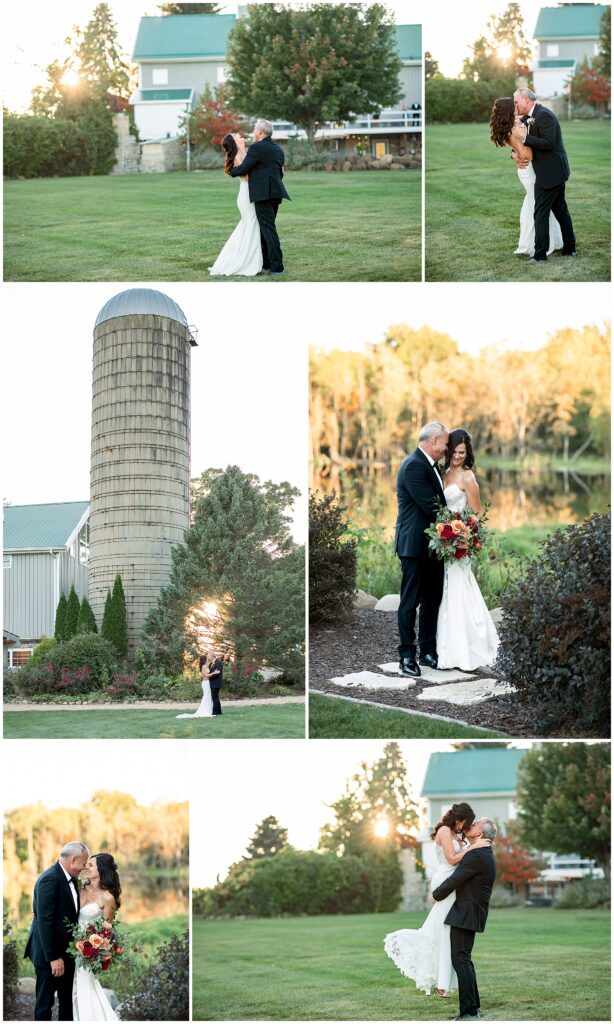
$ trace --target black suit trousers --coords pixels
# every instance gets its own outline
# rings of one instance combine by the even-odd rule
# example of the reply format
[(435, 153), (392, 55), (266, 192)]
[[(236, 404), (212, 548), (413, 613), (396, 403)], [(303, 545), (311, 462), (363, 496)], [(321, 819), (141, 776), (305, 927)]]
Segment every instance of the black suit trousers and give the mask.
[(59, 1008), (58, 1020), (63, 1021), (73, 1021), (73, 1014), (72, 993), (74, 973), (74, 960), (68, 955), (64, 955), (65, 971), (64, 975), (60, 977), (53, 977), (49, 962), (42, 965), (35, 965), (36, 977), (36, 1002), (34, 1019), (38, 1021), (51, 1020), (55, 994), (57, 991)]
[(549, 247), (549, 220), (551, 211), (560, 224), (563, 240), (563, 254), (569, 254), (576, 250), (576, 245), (572, 221), (565, 199), (565, 182), (552, 188), (543, 188), (535, 181), (534, 192), (535, 200), (534, 211), (535, 233), (535, 250), (534, 259), (539, 260), (546, 260)]
[(452, 964), (457, 975), (459, 990), (459, 1005), (460, 1015), (468, 1014), (475, 1017), (480, 1007), (480, 1000), (474, 966), (471, 957), (473, 947), (475, 939), (475, 932), (453, 926), (451, 926), (450, 933)]
[(220, 687), (211, 685), (211, 691), (213, 703), (213, 715), (222, 715), (222, 710), (220, 700)]
[(436, 638), (438, 614), (443, 591), (444, 569), (443, 562), (438, 559), (425, 555), (421, 558), (401, 558), (402, 578), (398, 613), (399, 645), (399, 658), (416, 657), (415, 625), (417, 608), (420, 607), (418, 639), (421, 655), (436, 654)]
[(276, 228), (276, 219), (278, 208), (281, 203), (280, 199), (273, 198), (254, 202), (261, 235), (261, 244), (263, 259), (263, 269), (269, 269), (275, 272), (283, 271), (283, 257), (280, 242)]

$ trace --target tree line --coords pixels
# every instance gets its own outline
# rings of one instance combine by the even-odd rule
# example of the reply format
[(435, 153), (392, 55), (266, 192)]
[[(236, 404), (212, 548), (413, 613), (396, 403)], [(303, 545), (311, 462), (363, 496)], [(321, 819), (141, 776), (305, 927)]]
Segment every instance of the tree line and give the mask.
[(559, 458), (571, 463), (583, 454), (606, 458), (610, 449), (610, 325), (560, 329), (536, 350), (517, 350), (495, 343), (475, 354), (463, 353), (454, 338), (426, 326), (415, 328), (402, 324), (389, 327), (382, 342), (368, 345), (364, 351), (312, 350), (310, 372), (310, 416), (313, 465), (325, 474), (332, 468), (396, 465), (414, 448), (422, 424), (439, 419), (449, 428), (462, 426), (472, 434), (474, 451), (496, 458), (526, 458), (533, 455)]

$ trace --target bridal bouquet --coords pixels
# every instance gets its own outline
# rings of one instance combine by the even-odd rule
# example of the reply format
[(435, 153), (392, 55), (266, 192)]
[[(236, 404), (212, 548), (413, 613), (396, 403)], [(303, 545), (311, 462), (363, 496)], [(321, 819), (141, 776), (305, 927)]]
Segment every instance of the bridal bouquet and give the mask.
[(94, 973), (108, 970), (111, 966), (124, 952), (124, 943), (117, 925), (112, 925), (100, 917), (89, 923), (76, 924), (72, 928), (73, 939), (67, 950), (75, 959), (75, 965)]
[(485, 524), (487, 518), (488, 504), (486, 504), (483, 514), (479, 517), (468, 509), (461, 511), (453, 511), (442, 505), (437, 514), (435, 522), (425, 530), (429, 540), (429, 549), (445, 562), (453, 563), (465, 557), (470, 558), (484, 546), (487, 536)]

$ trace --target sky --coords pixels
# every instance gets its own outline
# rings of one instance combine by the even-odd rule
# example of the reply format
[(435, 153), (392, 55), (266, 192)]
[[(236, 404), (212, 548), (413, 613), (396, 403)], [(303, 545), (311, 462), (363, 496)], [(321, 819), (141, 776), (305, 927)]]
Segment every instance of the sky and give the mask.
[[(193, 887), (207, 887), (215, 884), (217, 874), (224, 877), (229, 866), (241, 858), (258, 824), (269, 815), (274, 815), (288, 831), (289, 842), (301, 850), (317, 847), (321, 826), (333, 818), (327, 806), (342, 796), (346, 780), (358, 770), (362, 761), (373, 762), (382, 755), (386, 741), (374, 740), (310, 740), (304, 743), (282, 740), (266, 742), (245, 740), (211, 744), (190, 744), (190, 772), (193, 778), (214, 779), (216, 784), (199, 787), (191, 801), (191, 882)], [(431, 752), (452, 750), (447, 741), (402, 741), (398, 742), (408, 767), (408, 775), (414, 797), (418, 798)], [(517, 746), (530, 746), (529, 741), (518, 741)]]
[[(295, 505), (294, 534), (297, 541), (304, 542), (307, 474), (307, 346), (295, 343), (292, 322), (301, 312), (292, 286), (276, 290), (277, 299), (271, 312), (252, 308), (255, 290), (242, 291), (243, 306), (223, 282), (198, 285), (145, 283), (144, 287), (157, 288), (170, 295), (182, 308), (190, 324), (198, 328), (198, 346), (191, 349), (192, 410), (191, 473), (195, 477), (208, 468), (238, 464), (243, 470), (280, 483), (284, 479), (301, 489), (303, 496)], [(5, 437), (19, 438), (19, 447), (6, 454), (3, 494), (13, 505), (89, 499), (92, 332), (97, 313), (107, 300), (127, 287), (123, 284), (4, 284), (5, 373), (17, 386), (8, 388), (3, 403)]]
[[(142, 806), (158, 801), (185, 801), (189, 799), (188, 755), (186, 745), (162, 740), (153, 740), (136, 743), (126, 740), (105, 739), (102, 761), (100, 751), (92, 741), (73, 740), (62, 745), (56, 740), (42, 740), (33, 743), (5, 740), (0, 746), (0, 777), (8, 783), (2, 787), (2, 809), (6, 811), (40, 801), (50, 809), (61, 807), (76, 807), (88, 801), (96, 790), (119, 791), (133, 795)], [(87, 715), (87, 710), (72, 713)]]
[[(439, 69), (446, 77), (456, 77), (460, 73), (465, 57), (470, 56), (471, 45), (482, 35), (491, 16), (505, 12), (509, 0), (471, 0), (467, 3), (461, 3), (456, 0), (427, 0), (421, 5), (424, 47), (439, 64)], [(520, 4), (524, 19), (526, 36), (531, 40), (540, 8), (544, 6), (557, 6), (556, 0), (526, 0)]]
[[(28, 3), (3, 5), (3, 65), (5, 69), (4, 104), (13, 111), (22, 112), (28, 108), (32, 89), (46, 80), (45, 69), (54, 59), (62, 59), (69, 52), (65, 45), (65, 38), (72, 34), (73, 26), (85, 27), (96, 5), (96, 0), (71, 0), (67, 2), (37, 2)], [(110, 0), (110, 6), (117, 24), (120, 43), (125, 53), (131, 54), (141, 16), (159, 14), (155, 0)], [(418, 21), (421, 4), (411, 0), (393, 0), (385, 5), (393, 12), (398, 23)], [(236, 14), (239, 6), (237, 2), (224, 3), (223, 14)], [(338, 0), (325, 0), (334, 3)]]

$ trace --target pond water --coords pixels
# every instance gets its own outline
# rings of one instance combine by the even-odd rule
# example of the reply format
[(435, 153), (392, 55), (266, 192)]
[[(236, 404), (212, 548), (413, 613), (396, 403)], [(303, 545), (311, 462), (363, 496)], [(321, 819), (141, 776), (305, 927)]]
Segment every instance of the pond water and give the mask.
[[(532, 526), (567, 525), (582, 520), (592, 513), (606, 511), (610, 501), (610, 472), (584, 473), (526, 467), (520, 470), (493, 468), (480, 471), (478, 475), (482, 499), (491, 503), (488, 524), (491, 528), (504, 531), (514, 528)], [(326, 495), (334, 489), (342, 498), (354, 525), (365, 527), (377, 524), (384, 527), (388, 535), (393, 534), (397, 514), (395, 466), (394, 470), (373, 470), (366, 472), (333, 473), (325, 478), (313, 476), (312, 489)]]
[[(122, 892), (120, 914), (121, 921), (126, 924), (130, 924), (187, 913), (189, 905), (189, 890), (187, 872), (182, 877), (170, 879), (166, 876), (145, 877), (136, 873), (126, 872), (121, 875)], [(33, 883), (26, 882), (25, 878), (15, 879), (10, 882), (5, 878), (4, 893), (5, 910), (9, 913), (11, 924), (22, 928), (29, 927), (31, 916), (31, 907)]]

